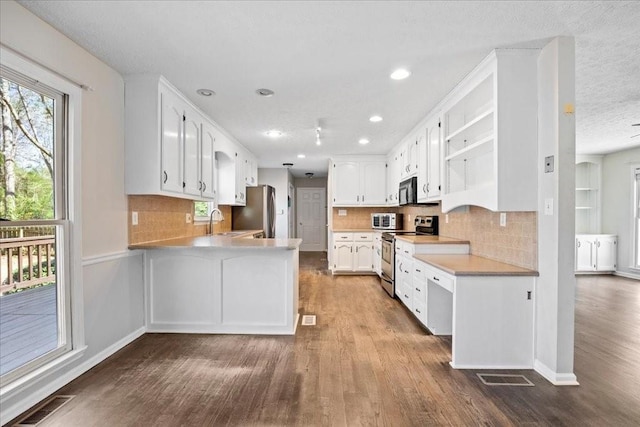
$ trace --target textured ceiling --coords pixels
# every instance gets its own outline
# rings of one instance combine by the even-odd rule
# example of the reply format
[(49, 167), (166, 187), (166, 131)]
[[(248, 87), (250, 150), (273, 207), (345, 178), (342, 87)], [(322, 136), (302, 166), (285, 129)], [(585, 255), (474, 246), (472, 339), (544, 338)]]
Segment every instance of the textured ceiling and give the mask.
[[(495, 47), (543, 47), (553, 36), (575, 36), (576, 45), (576, 102), (577, 148), (578, 153), (606, 153), (640, 145), (640, 138), (629, 138), (639, 131), (630, 124), (640, 122), (640, 2), (490, 2), (280, 1), (238, 2), (174, 1), (21, 1), (20, 3), (124, 75), (136, 73), (157, 73), (163, 75), (259, 158), (259, 167), (279, 167), (286, 161), (296, 163), (291, 172), (300, 177), (306, 172), (325, 173), (329, 154), (385, 154), (396, 144), (476, 65)], [(400, 65), (411, 70), (413, 75), (405, 81), (393, 81), (387, 76)], [(315, 146), (315, 126), (319, 118), (323, 126), (323, 146)], [(263, 134), (272, 127), (285, 131), (285, 137), (273, 141)], [(259, 98), (254, 92), (261, 87), (276, 91), (272, 98)], [(202, 87), (215, 90), (215, 97), (203, 98), (194, 93)], [(384, 117), (377, 125), (367, 120), (374, 113)], [(372, 142), (362, 147), (357, 142), (363, 136)], [(306, 154), (306, 159), (296, 159), (298, 153)]]

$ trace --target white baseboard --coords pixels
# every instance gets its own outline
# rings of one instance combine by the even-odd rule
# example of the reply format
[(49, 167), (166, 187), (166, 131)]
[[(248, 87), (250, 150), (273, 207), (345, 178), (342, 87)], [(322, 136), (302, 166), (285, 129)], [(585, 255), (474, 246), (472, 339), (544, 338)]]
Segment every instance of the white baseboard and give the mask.
[(531, 365), (476, 365), (454, 364), (453, 362), (449, 362), (450, 366), (455, 369), (476, 370), (528, 370), (532, 369)]
[(631, 279), (640, 280), (640, 274), (637, 274), (630, 272), (617, 271), (613, 273), (614, 275), (623, 277)]
[(577, 378), (574, 373), (558, 373), (554, 371), (538, 360), (534, 360), (534, 370), (537, 372), (554, 385), (559, 386), (575, 386), (579, 385)]
[[(8, 406), (2, 405), (2, 419), (0, 425), (7, 422), (18, 416), (75, 379), (136, 339), (143, 335), (146, 331), (146, 327), (142, 327), (128, 335), (87, 360), (34, 391), (30, 392), (26, 397)], [(34, 378), (30, 384), (25, 384), (20, 387), (24, 390), (37, 383), (41, 378)], [(15, 390), (12, 394), (17, 395), (21, 390)], [(43, 377), (47, 376), (46, 372)]]

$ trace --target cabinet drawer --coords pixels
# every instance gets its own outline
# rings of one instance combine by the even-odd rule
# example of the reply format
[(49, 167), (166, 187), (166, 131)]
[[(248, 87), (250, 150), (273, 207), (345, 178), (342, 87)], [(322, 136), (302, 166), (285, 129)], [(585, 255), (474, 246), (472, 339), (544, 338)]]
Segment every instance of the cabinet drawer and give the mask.
[(335, 242), (346, 241), (353, 241), (353, 233), (345, 232), (336, 232), (338, 233), (333, 233), (333, 238)]
[(442, 287), (453, 294), (454, 284), (453, 279), (447, 276), (436, 270), (428, 269), (426, 272), (426, 279)]
[(413, 244), (407, 242), (403, 242), (398, 240), (395, 244), (396, 254), (400, 254), (406, 256), (413, 256), (415, 249)]
[(354, 241), (359, 242), (367, 241), (368, 242), (373, 241), (373, 237), (371, 233), (352, 233)]
[(426, 303), (421, 302), (414, 299), (413, 302), (413, 306), (412, 311), (414, 315), (419, 319), (422, 324), (426, 326), (427, 319), (426, 312)]
[(414, 280), (412, 284), (413, 286), (413, 296), (414, 300), (422, 304), (426, 304), (427, 300), (426, 291), (427, 287), (425, 282), (420, 282), (415, 280), (415, 277)]
[(413, 264), (413, 278), (415, 282), (419, 282), (422, 283), (426, 282), (426, 270), (423, 263), (420, 262), (414, 259)]
[(412, 294), (410, 289), (409, 288), (408, 290), (406, 286), (400, 286), (397, 290), (396, 288), (396, 293), (405, 306), (407, 306), (411, 311), (412, 309)]

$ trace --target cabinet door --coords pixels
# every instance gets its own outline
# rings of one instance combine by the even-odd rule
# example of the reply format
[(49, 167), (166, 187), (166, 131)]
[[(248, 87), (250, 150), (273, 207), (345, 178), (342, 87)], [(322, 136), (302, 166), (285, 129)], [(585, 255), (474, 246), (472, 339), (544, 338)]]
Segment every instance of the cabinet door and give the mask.
[(246, 205), (246, 201), (245, 166), (245, 156), (243, 152), (238, 149), (235, 154), (235, 169), (236, 177), (235, 182), (236, 186), (235, 195), (235, 199), (236, 205)]
[(182, 193), (183, 189), (182, 170), (181, 172), (182, 158), (184, 114), (184, 103), (177, 95), (164, 90), (161, 94), (161, 110), (162, 114), (161, 123), (161, 157), (162, 169), (161, 174), (162, 190)]
[(333, 174), (332, 178), (333, 184), (333, 206), (343, 205), (352, 206), (360, 203), (359, 163), (354, 161), (336, 161), (333, 166)]
[(595, 239), (587, 236), (576, 236), (576, 271), (591, 271), (595, 270)]
[(399, 165), (400, 169), (399, 172), (399, 176), (401, 181), (406, 179), (409, 175), (409, 142), (404, 141), (402, 144), (399, 155)]
[(334, 246), (333, 259), (334, 271), (353, 271), (353, 243), (345, 243), (337, 242)]
[(355, 271), (366, 271), (370, 272), (374, 270), (373, 261), (373, 245), (371, 241), (367, 243), (358, 243), (354, 244), (355, 248), (353, 265)]
[(428, 195), (427, 189), (428, 187), (428, 169), (427, 165), (428, 149), (427, 145), (428, 143), (427, 138), (428, 130), (423, 133), (421, 133), (418, 139), (417, 162), (417, 168), (418, 202), (426, 202)]
[(441, 174), (440, 176), (441, 166), (440, 152), (441, 146), (441, 124), (439, 118), (429, 124), (427, 130), (427, 160), (428, 164), (427, 171), (427, 187), (428, 199), (440, 198), (441, 180)]
[(360, 183), (361, 191), (360, 204), (365, 205), (378, 206), (385, 205), (386, 201), (386, 166), (385, 162), (379, 161), (374, 162), (360, 162)]
[(257, 163), (256, 159), (249, 155), (245, 159), (245, 182), (246, 186), (257, 186)]
[(617, 238), (614, 236), (599, 236), (595, 243), (596, 249), (596, 271), (615, 271), (617, 262), (616, 260), (617, 256)]
[(398, 206), (398, 194), (400, 178), (400, 160), (399, 153), (397, 152), (391, 154), (387, 159), (387, 205), (392, 206)]
[(184, 144), (183, 183), (183, 189), (184, 193), (196, 196), (200, 196), (202, 186), (200, 178), (200, 141), (201, 125), (202, 121), (200, 116), (190, 111), (185, 112), (184, 131)]
[(418, 132), (407, 144), (407, 148), (406, 150), (407, 156), (405, 160), (407, 164), (407, 177), (415, 176), (418, 170), (418, 164), (417, 166), (418, 158), (418, 147), (421, 139), (424, 139), (424, 136), (422, 132)]
[(216, 201), (216, 193), (217, 189), (216, 174), (215, 144), (216, 140), (216, 132), (213, 126), (206, 122), (204, 122), (202, 126), (201, 149), (201, 167), (202, 197)]

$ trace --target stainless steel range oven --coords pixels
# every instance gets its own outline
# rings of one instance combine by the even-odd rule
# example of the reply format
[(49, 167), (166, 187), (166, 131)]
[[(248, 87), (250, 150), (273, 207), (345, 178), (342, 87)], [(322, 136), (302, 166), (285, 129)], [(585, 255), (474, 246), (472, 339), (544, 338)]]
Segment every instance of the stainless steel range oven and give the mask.
[(393, 298), (395, 294), (395, 235), (438, 235), (438, 216), (416, 216), (415, 221), (415, 231), (390, 231), (382, 233), (381, 276), (381, 284), (384, 290)]

